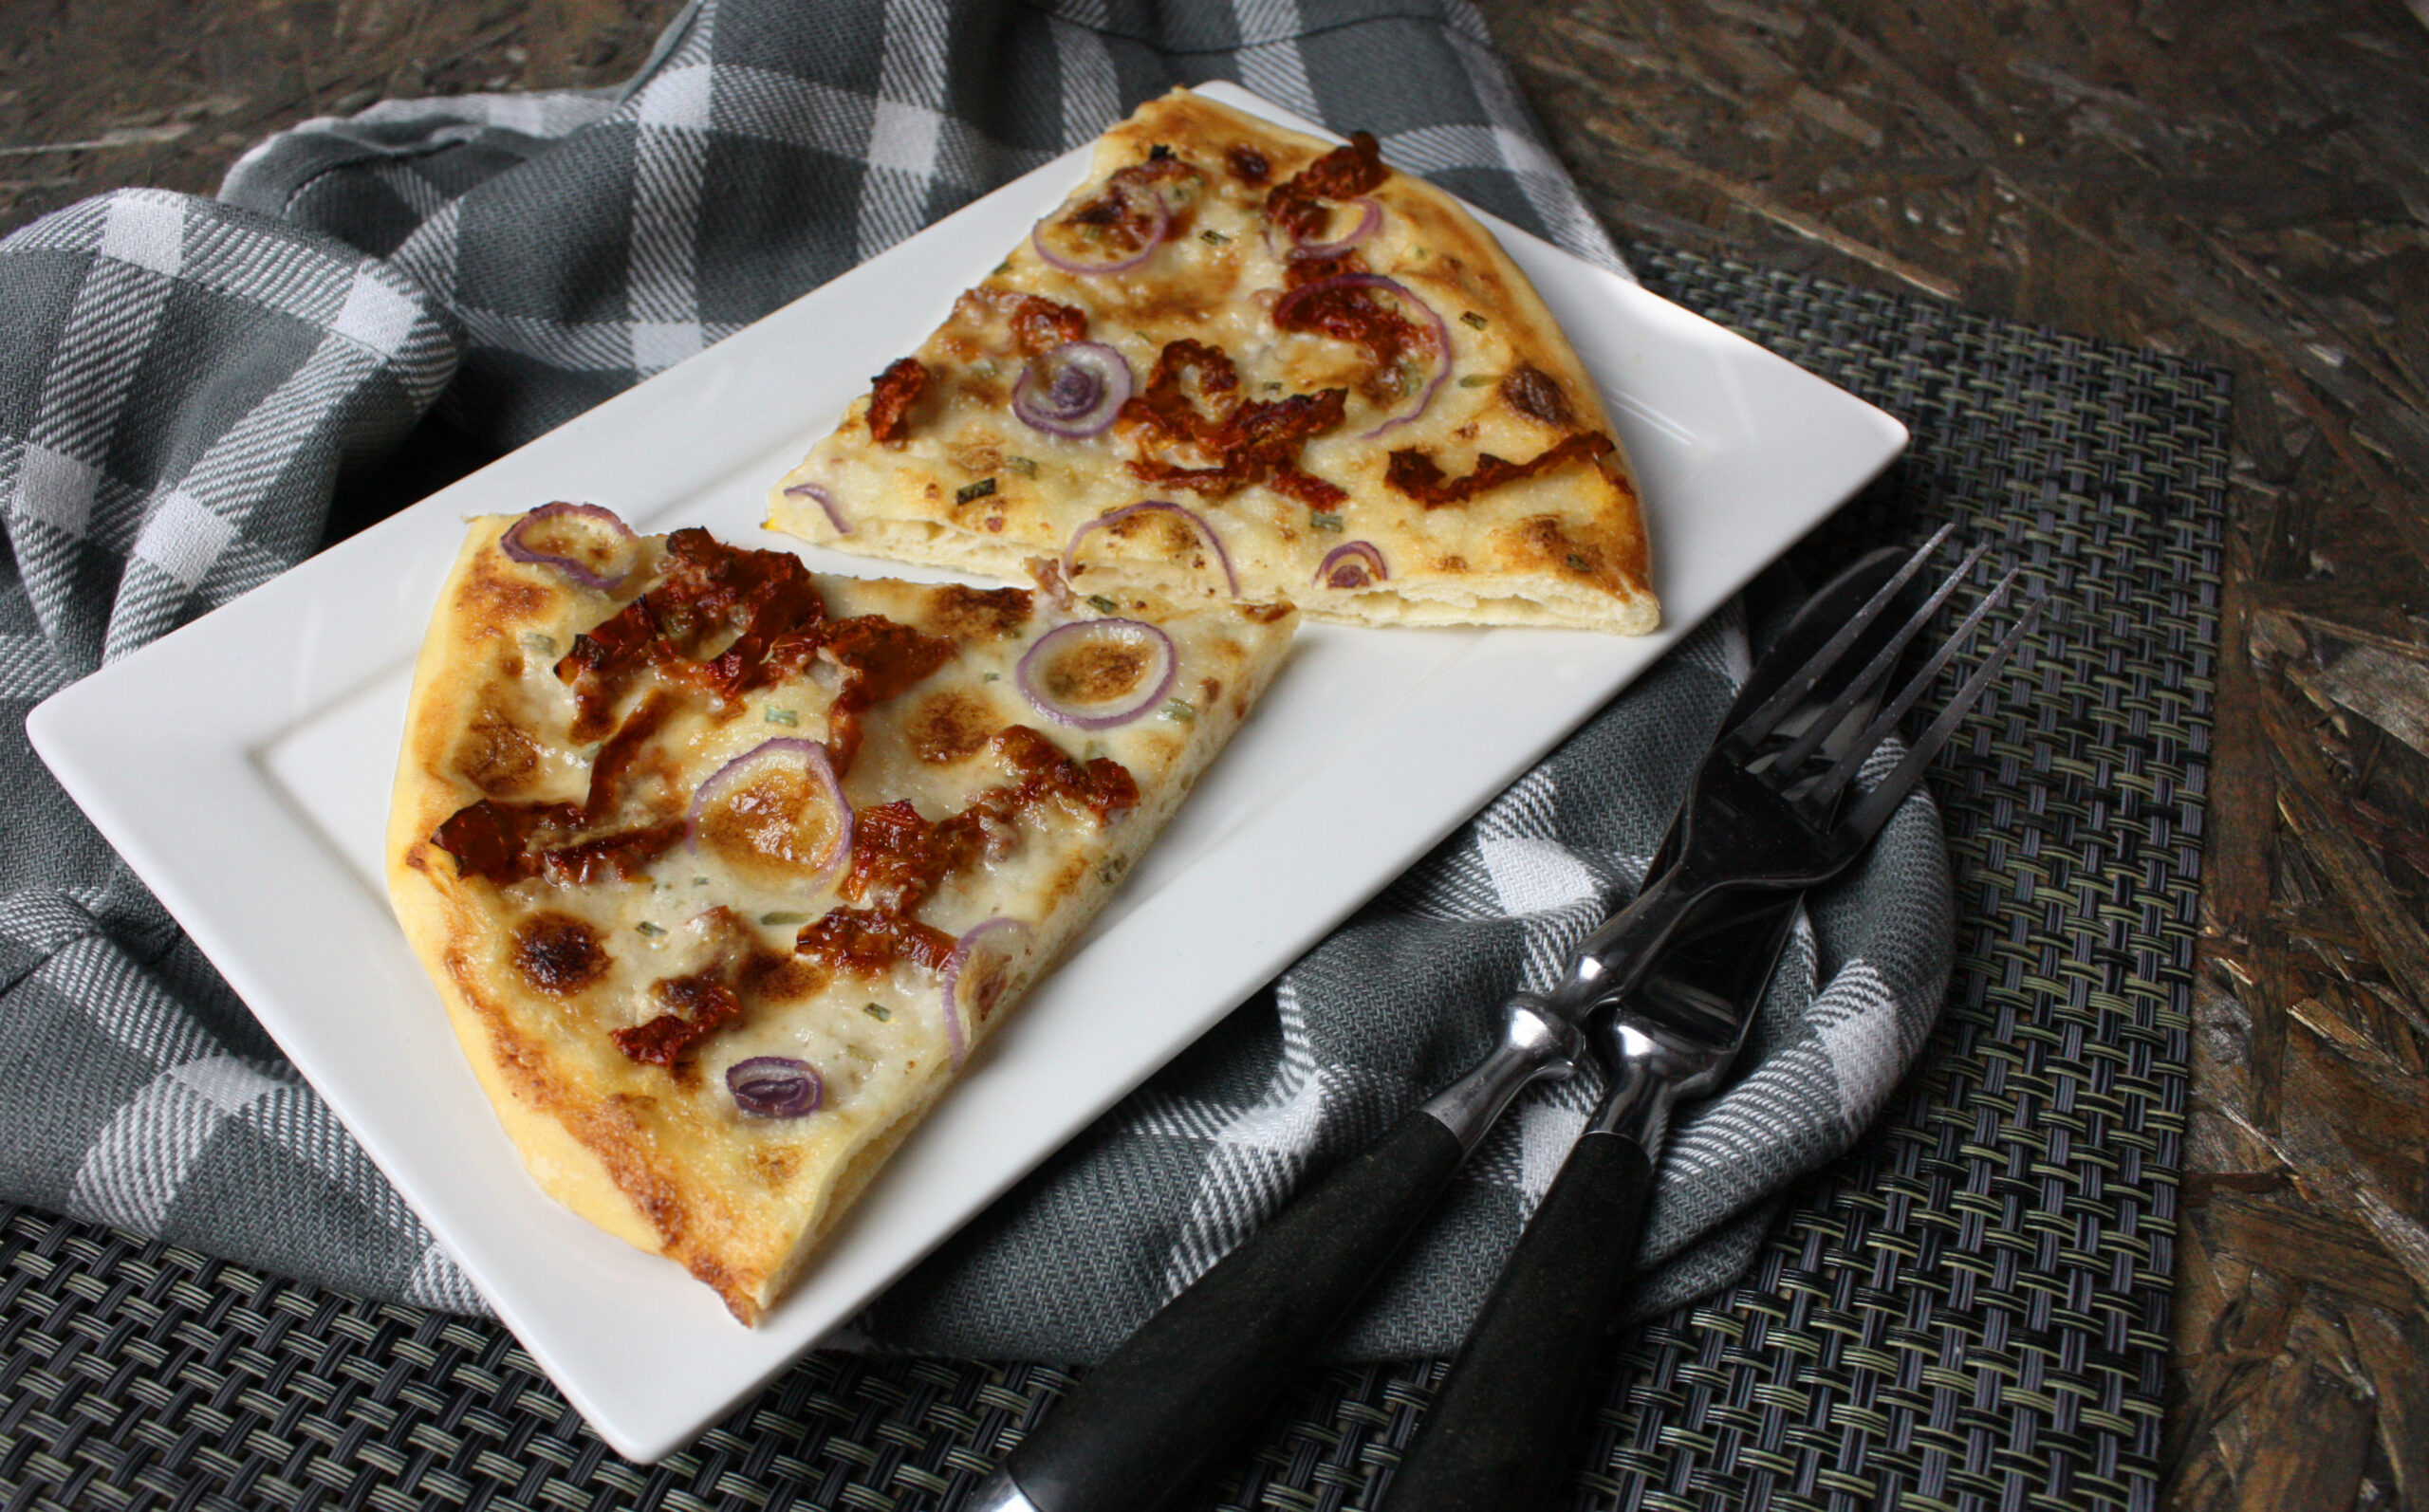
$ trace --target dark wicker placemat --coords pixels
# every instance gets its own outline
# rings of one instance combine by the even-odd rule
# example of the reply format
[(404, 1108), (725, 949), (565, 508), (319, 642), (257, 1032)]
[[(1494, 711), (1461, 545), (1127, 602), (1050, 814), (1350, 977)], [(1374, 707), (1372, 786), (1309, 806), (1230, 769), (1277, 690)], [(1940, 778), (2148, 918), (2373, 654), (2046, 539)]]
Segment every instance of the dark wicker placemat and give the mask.
[[(1961, 938), (1950, 1008), (1919, 1073), (1855, 1153), (1800, 1191), (1746, 1283), (1647, 1329), (1625, 1351), (1576, 1489), (1588, 1504), (1656, 1508), (2152, 1505), (2164, 1359), (2225, 477), (2226, 380), (2212, 371), (1920, 303), (1641, 249), (1648, 282), (1883, 406), (1913, 427), (1915, 448), (1890, 474), (1798, 550), (1809, 569), (1955, 517), (2028, 568), (2060, 608), (1935, 772), (1956, 867)], [(329, 1296), (168, 1247), (17, 1209), (0, 1231), (0, 1507), (403, 1506), (949, 1509), (1069, 1379), (1052, 1368), (817, 1355), (666, 1464), (634, 1467), (606, 1451), (505, 1332), (491, 1324)], [(1200, 1503), (1284, 1512), (1365, 1506), (1422, 1409), (1427, 1365), (1312, 1372)]]

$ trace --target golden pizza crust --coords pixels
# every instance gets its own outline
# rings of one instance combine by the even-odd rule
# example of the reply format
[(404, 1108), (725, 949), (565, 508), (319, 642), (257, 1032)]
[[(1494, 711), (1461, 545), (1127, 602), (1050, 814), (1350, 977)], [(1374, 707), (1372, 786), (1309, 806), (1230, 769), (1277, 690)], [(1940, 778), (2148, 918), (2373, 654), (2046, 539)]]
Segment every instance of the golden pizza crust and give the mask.
[[(575, 587), (548, 567), (510, 561), (497, 546), (510, 520), (474, 521), (418, 658), (390, 821), (387, 868), (396, 911), (505, 1130), (544, 1191), (601, 1228), (684, 1265), (751, 1323), (780, 1297), (836, 1221), (958, 1072), (946, 1053), (933, 974), (910, 965), (876, 979), (830, 969), (801, 995), (754, 999), (744, 1022), (713, 1037), (675, 1070), (638, 1062), (617, 1049), (608, 1030), (650, 1017), (647, 955), (683, 949), (684, 931), (721, 911), (726, 920), (760, 910), (725, 876), (686, 878), (699, 863), (672, 851), (647, 880), (586, 888), (529, 879), (505, 886), (466, 875), (431, 837), (458, 811), (480, 802), (578, 802), (593, 751), (567, 746), (552, 665), (578, 631), (600, 624), (640, 591), (659, 545), (643, 543), (644, 563), (621, 594)], [(1162, 625), (1179, 648), (1185, 675), (1221, 686), (1182, 722), (1149, 716), (1103, 735), (1138, 781), (1140, 803), (1111, 828), (1041, 810), (1009, 860), (948, 881), (928, 906), (953, 932), (973, 909), (1029, 919), (1029, 949), (1007, 968), (1002, 996), (966, 1026), (972, 1050), (1069, 945), (1239, 723), (1284, 658), (1292, 616), (1246, 608), (1181, 613), (1140, 598), (1121, 604), (1124, 616)], [(959, 653), (929, 677), (869, 710), (845, 787), (862, 812), (893, 791), (937, 811), (991, 780), (988, 749), (960, 753), (937, 716), (975, 710), (990, 728), (1018, 712), (1002, 669), (1050, 619), (992, 626), (968, 589), (817, 578), (832, 618), (881, 613), (900, 623), (958, 631)], [(851, 1053), (823, 1065), (828, 1102), (807, 1119), (750, 1119), (738, 1116), (714, 1066), (786, 1034)], [(574, 916), (609, 962), (592, 983), (551, 994), (510, 964), (520, 929)], [(682, 726), (669, 754), (693, 784), (759, 733), (745, 709)], [(782, 954), (795, 914), (761, 915), (752, 947)], [(759, 711), (823, 695), (806, 683), (769, 691)], [(821, 716), (807, 704), (778, 733), (821, 736)], [(666, 918), (652, 935), (626, 926)], [(882, 1023), (862, 1014), (892, 1003)]]
[[(1014, 578), (1025, 558), (1062, 553), (1084, 525), (1145, 499), (1172, 501), (1198, 514), (1218, 536), (1244, 598), (1292, 599), (1308, 617), (1355, 624), (1567, 624), (1638, 635), (1659, 624), (1641, 504), (1623, 452), (1574, 460), (1432, 509), (1385, 481), (1394, 451), (1416, 451), (1450, 480), (1468, 476), (1487, 454), (1523, 464), (1578, 434), (1615, 435), (1593, 381), (1529, 282), (1491, 235), (1447, 194), (1398, 171), (1364, 196), (1380, 205), (1380, 229), (1356, 249), (1369, 271), (1389, 276), (1439, 314), (1451, 344), (1448, 374), (1421, 413), (1394, 426), (1393, 404), (1364, 393), (1353, 344), (1272, 325), (1288, 266), (1264, 223), (1267, 194), (1333, 147), (1180, 90), (1148, 104), (1100, 139), (1093, 173), (1048, 224), (1098, 197), (1111, 176), (1164, 149), (1204, 171), (1177, 228), (1135, 271), (1077, 274), (1054, 267), (1025, 240), (916, 353), (931, 380), (905, 414), (906, 437), (890, 446), (872, 437), (867, 396), (770, 493), (770, 526), (845, 550)], [(1167, 343), (1187, 340), (1218, 345), (1238, 365), (1242, 396), (1271, 399), (1345, 388), (1344, 421), (1301, 447), (1298, 469), (1347, 492), (1345, 503), (1322, 510), (1262, 481), (1214, 498), (1134, 474), (1141, 445), (1128, 418), (1097, 436), (1069, 440), (1030, 428), (1011, 412), (1011, 392), (1030, 361), (1016, 345), (1003, 312), (1028, 294), (1085, 313), (1088, 341), (1115, 347), (1143, 388)], [(1072, 581), (1220, 598), (1227, 585), (1204, 541), (1176, 516), (1159, 513), (1087, 533), (1073, 555)], [(1379, 552), (1382, 576), (1326, 573), (1327, 553), (1357, 541)], [(1223, 165), (1243, 146), (1260, 154), (1270, 171), (1249, 185)]]

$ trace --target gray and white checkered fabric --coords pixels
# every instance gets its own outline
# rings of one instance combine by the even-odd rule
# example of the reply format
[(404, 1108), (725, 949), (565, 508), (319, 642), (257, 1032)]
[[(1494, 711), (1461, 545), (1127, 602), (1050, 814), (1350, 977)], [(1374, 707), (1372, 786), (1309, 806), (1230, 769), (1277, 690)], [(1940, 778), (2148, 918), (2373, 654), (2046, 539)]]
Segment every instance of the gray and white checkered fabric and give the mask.
[[(1180, 83), (1229, 78), (1335, 127), (1375, 130), (1391, 158), (1597, 262), (1619, 260), (1535, 133), (1476, 15), (1459, 0), (702, 1), (677, 21), (640, 77), (617, 91), (391, 102), (272, 138), (232, 170), (220, 202), (131, 191), (77, 205), (0, 242), (0, 508), (9, 549), (0, 575), (0, 770), (12, 796), (0, 833), (0, 1194), (354, 1291), (467, 1310), (480, 1305), (461, 1276), (181, 933), (40, 769), (22, 733), (32, 702), (302, 560), (364, 471), (430, 410), (491, 445), (515, 445), (712, 343)], [(1431, 857), (890, 1296), (869, 1319), (876, 1337), (920, 1348), (1065, 1359), (1095, 1357), (1319, 1170), (1372, 1134), (1480, 1050), (1490, 1005), (1548, 972), (1565, 947), (1630, 890), (1743, 666), (1743, 635), (1712, 625)], [(1740, 1270), (1783, 1184), (1845, 1147), (1910, 1059), (1937, 1005), (1949, 961), (1947, 883), (1935, 816), (1912, 803), (1866, 870), (1821, 903), (1767, 1005), (1750, 1073), (1678, 1131), (1650, 1226), (1651, 1307), (1698, 1294)], [(1583, 1082), (1533, 1097), (1498, 1133), (1343, 1346), (1352, 1355), (1425, 1353), (1450, 1345), (1596, 1095)]]

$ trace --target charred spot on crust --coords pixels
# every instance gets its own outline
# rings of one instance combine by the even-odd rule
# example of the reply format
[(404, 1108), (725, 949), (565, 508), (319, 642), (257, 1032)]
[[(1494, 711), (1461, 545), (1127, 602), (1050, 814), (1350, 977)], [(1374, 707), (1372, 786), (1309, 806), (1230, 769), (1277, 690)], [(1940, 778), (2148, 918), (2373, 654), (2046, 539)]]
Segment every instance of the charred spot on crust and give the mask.
[[(960, 640), (985, 636), (1008, 636), (1018, 633), (1033, 614), (1033, 596), (1029, 591), (1016, 588), (983, 590), (959, 584), (944, 584), (930, 590), (926, 614), (936, 634)], [(1001, 529), (1001, 519), (990, 519), (990, 528)]]
[(1498, 388), (1500, 398), (1517, 413), (1566, 431), (1575, 422), (1567, 396), (1558, 381), (1532, 364), (1522, 361), (1504, 378)]
[(1246, 142), (1230, 146), (1225, 155), (1226, 165), (1232, 175), (1249, 186), (1262, 186), (1269, 181), (1271, 170), (1270, 162), (1260, 151)]
[(994, 712), (985, 701), (965, 691), (948, 689), (924, 698), (908, 720), (907, 731), (916, 756), (926, 764), (941, 765), (961, 762), (983, 749), (998, 727)]
[(610, 962), (595, 930), (585, 922), (561, 913), (542, 913), (524, 922), (514, 932), (511, 957), (519, 972), (536, 987), (561, 995), (580, 989), (604, 973)]
[(459, 602), (469, 613), (470, 620), (493, 634), (508, 635), (515, 628), (540, 619), (550, 606), (550, 596), (545, 588), (511, 575), (510, 571), (501, 566), (504, 557), (484, 554), (476, 561), (459, 591)]

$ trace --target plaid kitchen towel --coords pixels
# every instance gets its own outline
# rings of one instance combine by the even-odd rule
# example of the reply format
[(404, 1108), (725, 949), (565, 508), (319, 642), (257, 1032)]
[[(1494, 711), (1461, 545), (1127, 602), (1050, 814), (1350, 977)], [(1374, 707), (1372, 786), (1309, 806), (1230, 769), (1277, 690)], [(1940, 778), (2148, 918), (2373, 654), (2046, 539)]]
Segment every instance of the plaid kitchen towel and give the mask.
[[(1590, 259), (1618, 260), (1534, 132), (1475, 14), (1457, 0), (1099, 0), (949, 5), (939, 0), (717, 0), (687, 9), (637, 79), (620, 90), (394, 102), (272, 138), (233, 169), (219, 202), (136, 190), (73, 206), (0, 242), (0, 507), (9, 548), (0, 574), (0, 767), (13, 799), (0, 828), (0, 1194), (356, 1292), (473, 1311), (479, 1299), (177, 929), (36, 765), (21, 724), (30, 703), (301, 561), (385, 452), (428, 412), (491, 448), (513, 446), (688, 356), (1074, 143), (1171, 85), (1227, 77), (1335, 127), (1374, 129), (1389, 157)], [(1565, 946), (1630, 890), (1743, 666), (1745, 636), (1715, 622), (1250, 1005), (899, 1287), (870, 1318), (879, 1338), (922, 1348), (1060, 1359), (1093, 1358), (1325, 1165), (1380, 1129), (1480, 1049), (1486, 1012), (1514, 986), (1540, 984)], [(1947, 879), (1934, 815), (1917, 800), (1871, 863), (1818, 907), (1765, 1007), (1749, 1075), (1678, 1130), (1648, 1230), (1652, 1306), (1697, 1295), (1740, 1269), (1783, 1184), (1845, 1148), (1911, 1057), (1938, 1004), (1949, 958)], [(1593, 1098), (1590, 1080), (1541, 1093), (1508, 1120), (1346, 1342), (1353, 1354), (1419, 1354), (1449, 1347)]]

